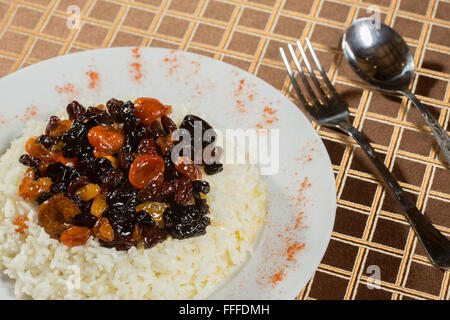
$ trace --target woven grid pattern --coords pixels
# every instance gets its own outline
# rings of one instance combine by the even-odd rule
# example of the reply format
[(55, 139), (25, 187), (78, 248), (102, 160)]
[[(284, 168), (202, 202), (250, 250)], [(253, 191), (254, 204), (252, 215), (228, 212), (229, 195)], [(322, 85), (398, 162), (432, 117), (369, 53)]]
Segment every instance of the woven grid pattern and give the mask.
[[(343, 32), (355, 18), (372, 15), (367, 11), (372, 4), (380, 7), (382, 20), (393, 27), (405, 38), (413, 53), (417, 69), (412, 89), (444, 127), (449, 131), (450, 81), (450, 1), (444, 0), (169, 0), (0, 0), (0, 76), (49, 58), (82, 50), (119, 46), (155, 46), (190, 51), (230, 63), (262, 78), (287, 95), (291, 95), (291, 88), (278, 52), (278, 47), (309, 37), (334, 84), (349, 103), (354, 125), (368, 137), (377, 152), (418, 206), (446, 236), (450, 236), (450, 219), (448, 212), (450, 197), (450, 173), (429, 130), (421, 116), (406, 99), (384, 96), (367, 88), (351, 71), (342, 55), (340, 41)], [(316, 126), (330, 154), (336, 178), (338, 211), (330, 245), (314, 277), (299, 294), (298, 299), (449, 299), (449, 273), (432, 267), (392, 195), (379, 184), (373, 168), (354, 141), (344, 136)], [(81, 8), (81, 26), (75, 30), (67, 29), (66, 22), (70, 15), (66, 10), (71, 4)], [(372, 264), (380, 267), (381, 281), (379, 289), (369, 289)]]

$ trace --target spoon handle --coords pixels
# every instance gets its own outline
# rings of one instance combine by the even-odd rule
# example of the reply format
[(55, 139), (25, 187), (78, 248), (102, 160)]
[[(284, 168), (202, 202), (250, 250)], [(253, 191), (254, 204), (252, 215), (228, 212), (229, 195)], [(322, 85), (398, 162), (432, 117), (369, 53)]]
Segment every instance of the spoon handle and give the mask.
[(361, 132), (356, 129), (353, 125), (346, 121), (338, 123), (338, 128), (346, 132), (355, 139), (381, 174), (382, 178), (391, 189), (402, 206), (406, 217), (426, 251), (432, 263), (441, 268), (446, 269), (450, 269), (450, 241), (444, 237), (422, 213), (418, 209), (412, 201), (407, 196), (404, 191), (383, 163), (376, 155), (374, 150)]
[(406, 90), (402, 92), (413, 102), (413, 103), (422, 114), (422, 115), (430, 127), (439, 144), (440, 147), (446, 159), (448, 164), (450, 164), (450, 138), (446, 131), (442, 127), (431, 114), (427, 108), (422, 105), (422, 104), (410, 90)]

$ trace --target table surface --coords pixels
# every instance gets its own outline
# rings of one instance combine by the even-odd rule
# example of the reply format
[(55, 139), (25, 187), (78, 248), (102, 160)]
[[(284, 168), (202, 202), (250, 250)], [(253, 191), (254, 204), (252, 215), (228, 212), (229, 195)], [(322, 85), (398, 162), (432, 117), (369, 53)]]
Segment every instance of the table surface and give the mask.
[[(345, 29), (357, 18), (372, 15), (371, 8), (377, 5), (382, 21), (393, 27), (405, 38), (413, 53), (417, 70), (412, 89), (444, 127), (449, 131), (450, 81), (450, 0), (159, 0), (0, 0), (0, 77), (43, 60), (77, 51), (119, 46), (149, 46), (173, 48), (198, 53), (235, 65), (263, 79), (292, 98), (291, 88), (279, 55), (278, 47), (309, 37), (334, 84), (350, 105), (353, 122), (369, 139), (379, 155), (398, 179), (409, 195), (417, 201), (417, 205), (448, 238), (450, 231), (450, 172), (424, 120), (405, 98), (388, 97), (369, 89), (351, 71), (340, 50), (340, 40)], [(345, 136), (314, 125), (329, 152), (336, 178), (337, 206), (336, 220), (328, 250), (312, 279), (299, 294), (298, 299), (449, 299), (449, 273), (432, 266), (390, 193), (379, 183), (372, 167), (355, 142)], [(80, 28), (68, 29), (65, 22), (71, 17), (67, 10), (72, 4), (81, 9)], [(372, 278), (379, 273), (378, 287), (371, 289)]]

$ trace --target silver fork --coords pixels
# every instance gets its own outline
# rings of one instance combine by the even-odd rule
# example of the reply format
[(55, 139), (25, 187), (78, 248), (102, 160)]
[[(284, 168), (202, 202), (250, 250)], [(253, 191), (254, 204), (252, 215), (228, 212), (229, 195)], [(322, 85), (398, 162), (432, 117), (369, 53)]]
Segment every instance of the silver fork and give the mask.
[(300, 77), (309, 96), (308, 100), (303, 94), (296, 80), (284, 51), (281, 47), (280, 52), (291, 82), (302, 105), (315, 121), (324, 126), (343, 131), (355, 139), (376, 167), (387, 185), (391, 188), (402, 207), (409, 222), (426, 251), (432, 263), (441, 268), (446, 269), (450, 269), (450, 241), (444, 237), (418, 209), (415, 205), (406, 195), (404, 191), (383, 163), (376, 155), (374, 150), (362, 133), (355, 128), (349, 121), (349, 115), (348, 106), (336, 91), (322, 67), (308, 38), (306, 42), (315, 63), (325, 84), (327, 89), (322, 88), (302, 47), (298, 40), (297, 45), (303, 61), (307, 68), (309, 74), (316, 89), (319, 94), (319, 99), (315, 94), (302, 69), (299, 61), (291, 44), (288, 45), (289, 50)]

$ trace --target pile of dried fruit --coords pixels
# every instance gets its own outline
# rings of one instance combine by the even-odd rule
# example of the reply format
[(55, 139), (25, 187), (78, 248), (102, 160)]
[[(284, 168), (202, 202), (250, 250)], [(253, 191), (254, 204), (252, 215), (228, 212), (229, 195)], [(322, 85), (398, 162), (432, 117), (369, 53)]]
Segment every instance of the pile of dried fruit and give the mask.
[[(91, 235), (98, 239), (102, 246), (119, 250), (127, 250), (142, 243), (145, 248), (150, 248), (165, 240), (169, 235), (177, 240), (205, 234), (210, 221), (207, 215), (209, 211), (205, 195), (210, 191), (209, 183), (201, 180), (202, 173), (192, 160), (192, 154), (183, 155), (172, 162), (171, 151), (176, 145), (171, 135), (178, 127), (168, 116), (172, 109), (153, 98), (139, 98), (133, 103), (110, 99), (106, 105), (86, 108), (74, 101), (67, 106), (68, 120), (61, 120), (54, 115), (50, 118), (44, 135), (32, 138), (26, 144), (27, 153), (20, 157), (19, 162), (29, 167), (19, 188), (20, 195), (26, 200), (36, 201), (40, 205), (38, 215), (40, 223), (47, 233), (69, 246), (84, 245)], [(207, 122), (193, 115), (187, 115), (179, 127), (194, 136), (194, 122), (200, 121), (203, 132), (212, 128)], [(220, 163), (208, 164), (202, 158), (204, 170), (208, 175), (221, 172), (224, 166)], [(214, 145), (213, 152), (220, 152), (220, 148), (214, 146), (215, 135), (201, 143), (202, 148)], [(193, 137), (190, 142), (193, 147), (196, 142)]]

